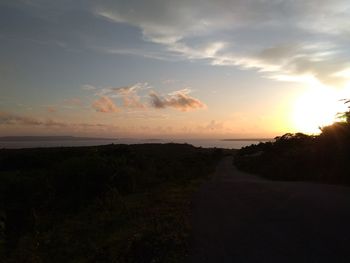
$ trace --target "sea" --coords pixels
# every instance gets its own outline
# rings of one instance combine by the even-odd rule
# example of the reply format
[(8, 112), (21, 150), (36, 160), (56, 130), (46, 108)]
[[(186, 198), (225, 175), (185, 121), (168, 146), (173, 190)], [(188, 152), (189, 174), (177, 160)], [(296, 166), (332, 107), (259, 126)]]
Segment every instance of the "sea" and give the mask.
[(260, 142), (264, 142), (269, 140), (233, 140), (211, 139), (132, 139), (126, 138), (128, 139), (104, 140), (98, 140), (100, 139), (92, 140), (55, 140), (29, 141), (0, 141), (0, 149), (14, 149), (27, 148), (50, 147), (70, 147), (89, 146), (93, 146), (113, 144), (136, 144), (159, 143), (187, 143), (197, 147), (211, 148), (238, 149), (252, 144), (256, 144)]

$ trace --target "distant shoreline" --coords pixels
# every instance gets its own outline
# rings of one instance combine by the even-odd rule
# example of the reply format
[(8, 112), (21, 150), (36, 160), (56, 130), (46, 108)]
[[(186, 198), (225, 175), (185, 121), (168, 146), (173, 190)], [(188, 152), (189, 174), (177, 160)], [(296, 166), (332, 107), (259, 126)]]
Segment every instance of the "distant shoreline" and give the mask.
[(243, 147), (261, 142), (271, 141), (272, 139), (261, 138), (253, 139), (245, 139), (241, 138), (235, 139), (164, 139), (151, 138), (147, 139), (142, 138), (138, 139), (126, 138), (108, 138), (61, 136), (6, 136), (0, 137), (0, 149), (40, 148), (45, 147), (70, 147), (93, 146), (112, 144), (145, 144), (149, 143), (164, 144), (169, 143), (190, 144), (196, 147), (210, 148), (239, 149)]
[(107, 138), (89, 137), (85, 137), (65, 136), (2, 136), (4, 137), (0, 137), (0, 141), (5, 142), (21, 142), (30, 141), (86, 141), (95, 140), (93, 141), (100, 140), (105, 140), (103, 141), (109, 140), (114, 141), (119, 139), (115, 138)]
[[(85, 137), (65, 136), (2, 136), (1, 138), (0, 136), (0, 141), (4, 142), (8, 142), (33, 141), (85, 141), (94, 140), (115, 141), (121, 139), (115, 138), (91, 137)], [(271, 141), (274, 139), (272, 138), (228, 138), (224, 139), (216, 139), (219, 141)], [(155, 138), (145, 139), (121, 138), (123, 139), (137, 140), (148, 141), (157, 141), (168, 140), (166, 139), (159, 139)]]
[(272, 141), (275, 139), (271, 138), (241, 138), (237, 139), (221, 139), (221, 141)]

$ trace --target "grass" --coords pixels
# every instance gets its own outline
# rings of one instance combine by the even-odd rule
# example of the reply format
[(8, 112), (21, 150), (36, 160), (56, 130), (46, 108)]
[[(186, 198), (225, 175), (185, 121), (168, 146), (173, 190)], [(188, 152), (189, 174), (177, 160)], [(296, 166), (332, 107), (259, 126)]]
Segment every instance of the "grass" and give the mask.
[(189, 251), (188, 236), (191, 228), (190, 219), (192, 194), (198, 187), (213, 171), (222, 154), (221, 150), (196, 148), (185, 144), (152, 144), (148, 145), (116, 145), (93, 147), (9, 150), (0, 150), (0, 209), (1, 213), (0, 230), (2, 262), (174, 262), (185, 262)]

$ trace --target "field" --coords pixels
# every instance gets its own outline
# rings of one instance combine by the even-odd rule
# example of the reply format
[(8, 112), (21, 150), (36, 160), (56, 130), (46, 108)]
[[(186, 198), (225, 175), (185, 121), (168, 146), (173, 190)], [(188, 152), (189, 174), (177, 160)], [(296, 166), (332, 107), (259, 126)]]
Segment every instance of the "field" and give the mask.
[(220, 149), (212, 149), (196, 148), (187, 144), (146, 144), (144, 145), (113, 145), (92, 147), (60, 148), (46, 148), (11, 150), (0, 150), (0, 245), (2, 262), (180, 262), (185, 260), (188, 253), (188, 234), (191, 228), (190, 221), (191, 195), (201, 182), (210, 176), (223, 153)]

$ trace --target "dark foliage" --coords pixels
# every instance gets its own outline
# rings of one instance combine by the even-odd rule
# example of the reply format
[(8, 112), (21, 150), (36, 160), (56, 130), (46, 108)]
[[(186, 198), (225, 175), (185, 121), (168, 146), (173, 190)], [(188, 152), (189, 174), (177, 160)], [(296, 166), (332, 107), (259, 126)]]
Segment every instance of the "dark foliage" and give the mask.
[(276, 137), (274, 142), (262, 143), (245, 147), (239, 150), (235, 159), (235, 163), (240, 169), (255, 173), (271, 179), (282, 180), (301, 180), (350, 185), (350, 111), (342, 114), (345, 119), (345, 122), (337, 122), (329, 126), (323, 127), (320, 135), (315, 136), (311, 136), (300, 133), (292, 134), (286, 134), (280, 137)]
[(167, 262), (185, 255), (186, 245), (185, 235), (188, 227), (185, 216), (190, 186), (197, 179), (206, 177), (212, 170), (221, 155), (220, 150), (201, 149), (185, 144), (148, 144), (146, 145), (113, 145), (93, 147), (65, 148), (48, 148), (9, 150), (0, 150), (0, 254), (5, 262)]

